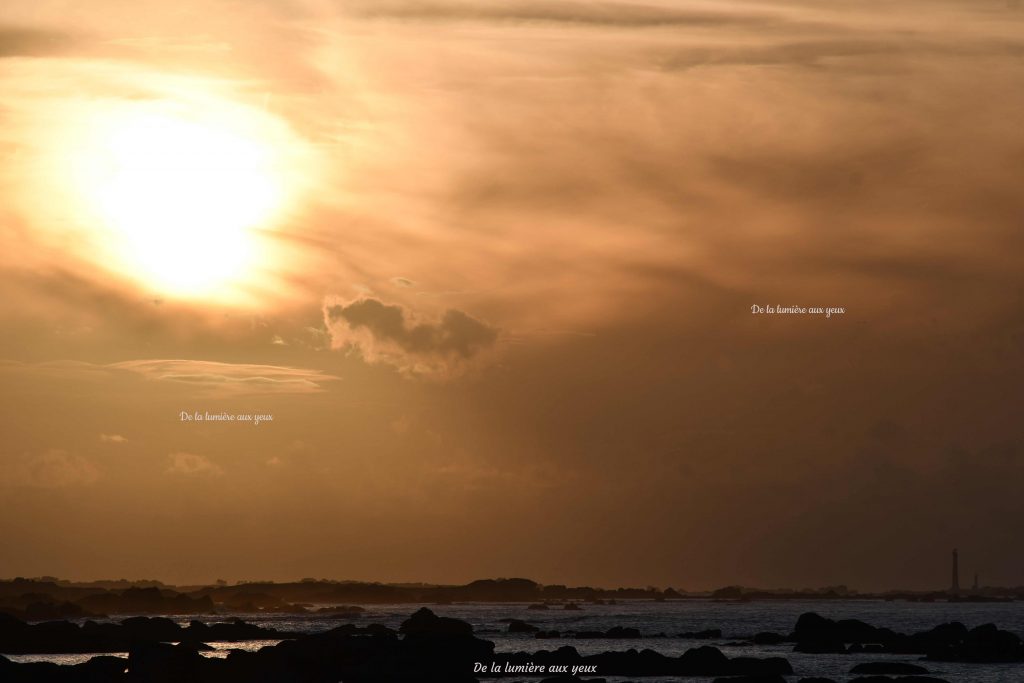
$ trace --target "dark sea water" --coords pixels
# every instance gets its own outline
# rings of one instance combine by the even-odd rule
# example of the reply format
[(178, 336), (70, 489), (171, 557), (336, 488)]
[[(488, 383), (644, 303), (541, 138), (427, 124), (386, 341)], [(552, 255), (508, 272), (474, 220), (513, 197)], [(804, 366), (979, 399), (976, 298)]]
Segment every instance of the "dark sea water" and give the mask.
[[(789, 634), (801, 613), (813, 611), (832, 619), (856, 618), (875, 626), (882, 626), (906, 633), (926, 630), (945, 622), (960, 621), (970, 628), (990, 622), (1024, 637), (1024, 602), (1000, 603), (920, 603), (848, 600), (727, 603), (703, 600), (671, 602), (622, 601), (614, 605), (584, 605), (581, 611), (568, 611), (557, 607), (547, 610), (529, 610), (527, 604), (479, 604), (425, 605), (440, 615), (462, 619), (472, 624), (478, 636), (493, 641), (498, 652), (552, 650), (569, 644), (583, 654), (648, 648), (669, 655), (678, 655), (695, 646), (715, 645), (728, 656), (787, 657), (794, 669), (793, 682), (807, 676), (824, 676), (844, 682), (856, 677), (848, 672), (856, 663), (876, 661), (909, 661), (925, 666), (934, 676), (956, 683), (1024, 683), (1024, 664), (961, 664), (920, 661), (917, 655), (848, 654), (844, 655), (811, 655), (792, 652), (792, 645), (762, 646), (727, 644), (763, 631)], [(378, 623), (397, 628), (420, 605), (372, 606), (361, 617), (338, 619), (309, 615), (236, 615), (248, 622), (279, 629), (310, 632), (328, 630), (345, 623), (369, 624)], [(571, 631), (606, 630), (613, 626), (634, 627), (646, 636), (664, 633), (674, 637), (644, 637), (640, 640), (579, 640), (572, 638), (539, 641), (530, 634), (507, 634), (506, 618), (519, 618), (546, 630)], [(73, 664), (87, 659), (89, 655), (8, 656), (15, 661), (55, 661)], [(707, 641), (676, 638), (674, 634), (718, 628), (723, 631), (723, 638)], [(229, 648), (257, 649), (274, 642), (210, 643), (222, 651), (209, 654), (222, 657)], [(204, 621), (224, 620), (234, 615), (198, 618)], [(198, 617), (183, 615), (175, 618), (183, 624)], [(647, 678), (648, 683), (679, 679)], [(688, 678), (691, 682), (711, 679)]]

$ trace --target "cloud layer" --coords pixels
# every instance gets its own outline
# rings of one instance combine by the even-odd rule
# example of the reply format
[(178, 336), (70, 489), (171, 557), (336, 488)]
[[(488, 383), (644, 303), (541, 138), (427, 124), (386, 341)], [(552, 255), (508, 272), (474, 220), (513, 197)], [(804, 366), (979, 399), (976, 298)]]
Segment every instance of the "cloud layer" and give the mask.
[[(0, 556), (0, 576), (79, 572), (204, 580), (227, 573), (447, 582), (513, 573), (556, 583), (656, 583), (696, 588), (732, 583), (941, 587), (949, 548), (956, 545), (994, 582), (1019, 583), (1021, 498), (1011, 489), (1021, 478), (1024, 335), (1020, 170), (1024, 152), (1024, 16), (1019, 3), (981, 0), (825, 1), (354, 0), (263, 2), (7, 0), (0, 40), (0, 289), (3, 471), (19, 473), (0, 534), (18, 552)], [(230, 101), (277, 122), (318, 159), (314, 193), (262, 233), (278, 266), (252, 276), (248, 310), (158, 296), (105, 270), (89, 236), (56, 234), (81, 218), (60, 201), (62, 155), (83, 122), (140, 102), (165, 105), (178, 99)], [(276, 415), (260, 427), (181, 423), (185, 409)], [(751, 316), (750, 305), (845, 306), (844, 316)]]

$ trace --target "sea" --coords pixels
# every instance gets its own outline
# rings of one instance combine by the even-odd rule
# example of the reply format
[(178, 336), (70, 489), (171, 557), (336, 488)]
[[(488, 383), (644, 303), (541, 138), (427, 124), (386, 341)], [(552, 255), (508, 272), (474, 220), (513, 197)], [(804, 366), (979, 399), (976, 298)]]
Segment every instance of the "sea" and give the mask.
[[(605, 605), (583, 604), (580, 610), (566, 610), (557, 605), (545, 610), (530, 609), (527, 603), (460, 603), (447, 605), (365, 605), (365, 612), (356, 617), (330, 618), (314, 614), (284, 615), (223, 614), (216, 616), (177, 615), (169, 617), (186, 626), (192, 619), (210, 623), (238, 617), (247, 622), (286, 631), (323, 632), (346, 623), (366, 624), (377, 623), (396, 628), (419, 607), (427, 607), (437, 614), (468, 621), (478, 637), (493, 641), (497, 652), (533, 652), (570, 645), (583, 654), (646, 648), (675, 657), (694, 647), (712, 644), (728, 656), (785, 657), (796, 672), (789, 679), (795, 682), (804, 677), (823, 676), (844, 683), (858, 677), (849, 671), (859, 662), (906, 661), (926, 667), (930, 675), (954, 683), (1024, 683), (1024, 664), (969, 664), (922, 661), (918, 655), (842, 654), (834, 656), (792, 652), (792, 644), (762, 647), (739, 642), (764, 630), (788, 635), (800, 615), (810, 611), (835, 620), (851, 618), (904, 633), (923, 631), (943, 623), (958, 621), (970, 628), (989, 623), (1024, 637), (1024, 602), (986, 603), (909, 602), (876, 600), (778, 601), (726, 602), (707, 600), (678, 601), (622, 601)], [(571, 631), (605, 631), (614, 626), (637, 628), (645, 637), (638, 639), (537, 639), (530, 634), (507, 633), (507, 619), (521, 619), (544, 630)], [(72, 665), (89, 659), (93, 654), (66, 655), (5, 655), (14, 662), (49, 661)], [(216, 649), (205, 656), (226, 656), (231, 649), (257, 650), (278, 641), (209, 642)], [(680, 633), (708, 630), (721, 629), (721, 639), (697, 640), (674, 637)], [(681, 678), (644, 678), (645, 683), (664, 683)], [(681, 680), (703, 682), (711, 678), (692, 677)], [(510, 675), (509, 680), (523, 679), (522, 675)], [(608, 676), (610, 682), (627, 680)], [(672, 637), (656, 637), (660, 632)]]

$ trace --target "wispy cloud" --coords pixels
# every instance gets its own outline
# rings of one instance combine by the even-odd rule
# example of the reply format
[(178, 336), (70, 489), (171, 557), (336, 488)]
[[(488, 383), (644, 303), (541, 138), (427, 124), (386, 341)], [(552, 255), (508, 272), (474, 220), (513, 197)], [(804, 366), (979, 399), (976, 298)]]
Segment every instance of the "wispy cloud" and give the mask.
[(775, 19), (774, 15), (764, 12), (721, 11), (696, 7), (673, 7), (623, 2), (582, 2), (571, 0), (542, 1), (524, 0), (496, 3), (465, 2), (436, 0), (414, 1), (375, 0), (350, 4), (351, 12), (359, 17), (411, 21), (463, 21), (517, 23), (543, 23), (626, 28), (647, 28), (693, 26), (714, 26), (736, 24), (762, 23)]
[(187, 476), (220, 476), (225, 473), (221, 467), (204, 456), (186, 452), (176, 452), (169, 455), (170, 464), (166, 473)]
[(5, 474), (0, 479), (0, 483), (6, 483), (11, 485), (40, 488), (61, 488), (94, 484), (99, 478), (99, 471), (92, 462), (80, 455), (57, 449), (52, 449), (38, 454), (26, 454), (4, 468)]
[[(179, 359), (150, 359), (101, 364), (67, 361), (35, 363), (0, 362), (0, 372), (28, 376), (38, 375), (87, 380), (102, 380), (114, 374), (130, 374), (147, 380), (193, 387), (205, 395), (291, 394), (315, 393), (324, 391), (326, 385), (340, 378), (317, 370), (284, 366), (229, 363)], [(118, 442), (119, 435), (102, 435), (101, 440)]]
[(108, 367), (139, 374), (148, 379), (189, 385), (219, 393), (238, 394), (312, 393), (323, 391), (323, 385), (339, 378), (314, 370), (280, 366), (249, 364), (238, 364), (190, 360), (140, 360), (115, 363)]

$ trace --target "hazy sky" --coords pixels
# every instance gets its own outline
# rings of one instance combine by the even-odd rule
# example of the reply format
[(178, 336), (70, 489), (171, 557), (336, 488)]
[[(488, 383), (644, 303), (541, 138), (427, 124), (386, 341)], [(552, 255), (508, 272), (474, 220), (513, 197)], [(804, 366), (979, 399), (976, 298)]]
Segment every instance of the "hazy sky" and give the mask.
[[(983, 583), (1024, 585), (1024, 420), (1024, 126), (1024, 5), (1014, 0), (705, 1), (439, 0), (98, 1), (7, 0), (0, 9), (0, 576), (150, 577), (179, 582), (315, 577), (443, 582), (518, 575), (550, 583), (708, 588), (734, 583), (765, 586), (946, 587), (949, 550), (959, 546), (962, 576), (979, 571)], [(751, 305), (844, 307), (843, 315), (752, 315)], [(181, 421), (182, 413), (273, 414), (271, 423)]]

